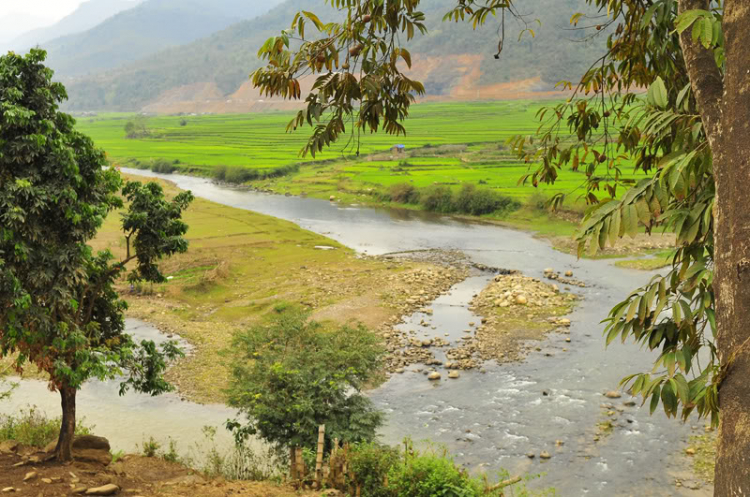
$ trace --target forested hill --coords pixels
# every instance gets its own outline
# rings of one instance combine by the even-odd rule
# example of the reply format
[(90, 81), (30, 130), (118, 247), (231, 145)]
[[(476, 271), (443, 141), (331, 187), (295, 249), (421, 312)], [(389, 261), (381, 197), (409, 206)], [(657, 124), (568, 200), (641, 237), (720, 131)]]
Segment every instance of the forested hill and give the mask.
[[(494, 59), (498, 38), (498, 20), (490, 20), (487, 26), (474, 31), (465, 23), (442, 22), (443, 16), (456, 0), (431, 0), (422, 2), (422, 9), (427, 14), (429, 34), (412, 42), (410, 47), (415, 65), (415, 77), (423, 79), (430, 95), (448, 97), (467, 93), (493, 99), (493, 85), (536, 79), (536, 89), (551, 89), (553, 84), (562, 79), (578, 77), (604, 50), (605, 42), (602, 36), (586, 43), (583, 31), (570, 30), (569, 20), (575, 12), (586, 11), (587, 6), (584, 0), (526, 0), (517, 3), (519, 11), (537, 36), (524, 33), (519, 42), (519, 35), (525, 26), (522, 21), (509, 17), (506, 23), (506, 43), (500, 60)], [(288, 27), (295, 12), (306, 9), (316, 12), (325, 20), (340, 19), (343, 15), (325, 6), (324, 0), (288, 0), (268, 13), (255, 19), (235, 24), (226, 29), (183, 46), (168, 49), (106, 74), (77, 80), (67, 86), (71, 98), (67, 108), (74, 110), (137, 110), (147, 105), (171, 99), (217, 100), (230, 97), (247, 81), (249, 73), (259, 66), (257, 50), (267, 38)]]
[(265, 13), (281, 0), (250, 1), (246, 0), (145, 0), (136, 7), (117, 14), (89, 30), (55, 39), (41, 44), (49, 53), (48, 63), (62, 77), (81, 76), (119, 67), (173, 46), (178, 46), (209, 35), (242, 20)]

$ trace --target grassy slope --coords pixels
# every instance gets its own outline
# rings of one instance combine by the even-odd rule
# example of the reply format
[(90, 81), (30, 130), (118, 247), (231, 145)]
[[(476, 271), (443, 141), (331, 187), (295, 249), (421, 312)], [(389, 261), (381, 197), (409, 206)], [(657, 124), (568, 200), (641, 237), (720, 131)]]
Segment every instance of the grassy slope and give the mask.
[[(197, 198), (184, 216), (190, 228), (187, 237), (191, 244), (188, 252), (165, 261), (162, 266), (165, 274), (174, 277), (166, 284), (145, 288), (146, 295), (131, 295), (123, 284), (124, 296), (131, 306), (129, 314), (157, 324), (166, 331), (177, 333), (186, 338), (196, 347), (195, 354), (170, 372), (183, 392), (195, 399), (205, 401), (222, 400), (221, 389), (227, 384), (228, 372), (221, 355), (230, 345), (233, 332), (260, 319), (278, 304), (301, 304), (323, 318), (335, 316), (337, 321), (344, 322), (355, 319), (375, 329), (397, 313), (388, 299), (403, 276), (428, 265), (359, 258), (349, 249), (327, 238), (302, 229), (292, 223), (268, 216), (223, 206)], [(123, 245), (118, 216), (114, 214), (109, 216), (94, 245), (97, 249), (109, 248), (117, 255), (122, 255)], [(169, 194), (175, 194), (177, 188), (163, 181)], [(337, 250), (316, 250), (319, 245), (334, 246)]]

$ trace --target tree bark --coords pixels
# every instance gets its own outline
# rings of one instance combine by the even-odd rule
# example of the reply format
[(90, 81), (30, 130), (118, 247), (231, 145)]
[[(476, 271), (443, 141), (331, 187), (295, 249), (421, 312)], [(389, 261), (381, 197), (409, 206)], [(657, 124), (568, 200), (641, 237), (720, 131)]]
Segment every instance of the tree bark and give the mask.
[(720, 387), (719, 396), (721, 418), (715, 480), (715, 496), (750, 496), (750, 208), (747, 203), (750, 183), (750, 54), (750, 3), (746, 0), (725, 0), (723, 25), (725, 37), (726, 63), (721, 120), (718, 126), (714, 151), (714, 173), (716, 185), (715, 246), (715, 274), (714, 287), (717, 300), (717, 344), (722, 366), (727, 373)]
[(72, 447), (75, 434), (76, 420), (76, 389), (63, 386), (60, 390), (62, 410), (62, 419), (59, 436), (55, 452), (56, 459), (60, 462), (69, 462), (73, 460)]

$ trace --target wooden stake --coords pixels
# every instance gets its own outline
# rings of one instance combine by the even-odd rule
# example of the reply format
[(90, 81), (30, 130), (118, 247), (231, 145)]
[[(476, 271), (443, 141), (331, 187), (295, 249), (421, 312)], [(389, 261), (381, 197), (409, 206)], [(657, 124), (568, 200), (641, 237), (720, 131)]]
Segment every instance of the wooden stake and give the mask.
[(302, 455), (302, 447), (297, 447), (295, 457), (296, 457), (297, 473), (298, 478), (301, 482), (304, 478), (305, 474), (305, 468), (304, 461)]
[(290, 477), (292, 481), (298, 480), (297, 479), (296, 456), (295, 458), (296, 452), (295, 447), (291, 447), (290, 450)]
[(315, 475), (315, 484), (314, 488), (320, 488), (321, 484), (322, 474), (322, 467), (324, 451), (325, 439), (325, 425), (320, 425), (319, 428), (316, 460)]

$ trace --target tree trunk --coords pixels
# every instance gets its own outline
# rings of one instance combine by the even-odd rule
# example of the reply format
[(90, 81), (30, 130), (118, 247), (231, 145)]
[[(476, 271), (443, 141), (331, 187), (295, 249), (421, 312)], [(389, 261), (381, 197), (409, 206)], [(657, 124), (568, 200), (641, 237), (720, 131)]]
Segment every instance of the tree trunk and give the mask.
[(724, 27), (727, 64), (724, 79), (723, 109), (714, 152), (714, 171), (716, 184), (715, 267), (715, 291), (717, 298), (717, 344), (722, 365), (727, 374), (720, 387), (719, 399), (721, 420), (715, 479), (715, 496), (750, 496), (750, 208), (748, 204), (750, 181), (750, 48), (750, 3), (746, 0), (727, 0), (724, 5)]
[(67, 387), (60, 388), (62, 411), (62, 419), (59, 436), (55, 452), (56, 459), (60, 462), (69, 462), (73, 460), (72, 447), (75, 433), (76, 421), (76, 389)]

